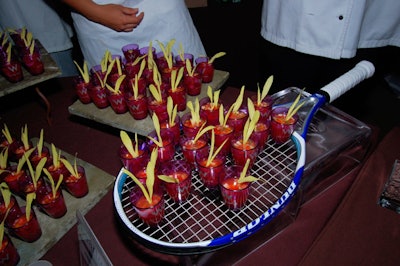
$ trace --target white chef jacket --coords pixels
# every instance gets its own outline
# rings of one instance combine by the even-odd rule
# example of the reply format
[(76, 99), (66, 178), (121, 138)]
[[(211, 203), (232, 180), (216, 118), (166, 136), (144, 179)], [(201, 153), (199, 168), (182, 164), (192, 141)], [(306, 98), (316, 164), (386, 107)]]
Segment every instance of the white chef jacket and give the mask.
[(400, 46), (400, 0), (325, 0), (321, 1), (309, 0), (264, 0), (262, 11), (261, 35), (267, 40), (275, 44), (293, 49), (304, 53), (336, 59), (354, 57), (358, 48), (370, 48), (388, 46)]
[(71, 28), (67, 23), (63, 21), (57, 13), (42, 0), (0, 0), (0, 25), (3, 31), (9, 29), (18, 29), (24, 27), (33, 34), (34, 38), (39, 40), (44, 47), (49, 53), (65, 51), (72, 48), (73, 46), (71, 39), (73, 32)]
[(185, 52), (192, 53), (196, 57), (202, 55), (206, 55), (204, 48), (189, 12), (183, 0), (96, 0), (94, 2), (100, 4), (113, 3), (139, 9), (139, 12), (144, 12), (144, 18), (137, 28), (130, 32), (118, 32), (97, 23), (90, 21), (80, 14), (72, 13), (74, 24), (81, 49), (85, 59), (88, 63), (89, 67), (99, 64), (107, 49), (112, 55), (122, 55), (121, 49), (125, 44), (135, 43), (142, 47), (148, 46), (151, 41), (154, 48), (161, 52), (157, 40), (165, 45), (173, 39), (177, 40), (172, 48), (172, 52), (177, 55), (181, 43)]

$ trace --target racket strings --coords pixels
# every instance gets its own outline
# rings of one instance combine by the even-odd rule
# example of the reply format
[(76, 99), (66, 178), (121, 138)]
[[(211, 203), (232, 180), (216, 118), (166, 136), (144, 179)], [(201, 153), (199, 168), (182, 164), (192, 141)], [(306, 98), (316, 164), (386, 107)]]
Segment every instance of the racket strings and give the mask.
[[(130, 202), (129, 195), (131, 190), (135, 184), (131, 179), (127, 178), (122, 191), (121, 202), (126, 215), (134, 227), (150, 237), (170, 243), (191, 243), (211, 240), (237, 230), (241, 228), (259, 217), (269, 209), (280, 197), (286, 190), (292, 179), (296, 165), (297, 153), (295, 147), (291, 141), (281, 145), (274, 144), (270, 139), (265, 148), (259, 155), (251, 171), (252, 176), (260, 178), (257, 182), (252, 183), (250, 195), (245, 207), (238, 211), (231, 211), (225, 206), (221, 196), (219, 190), (211, 190), (203, 186), (197, 171), (193, 171), (192, 178), (192, 192), (190, 197), (186, 202), (178, 204), (166, 196), (165, 207), (165, 216), (162, 222), (156, 227), (150, 227), (143, 223), (139, 218)], [(183, 159), (182, 153), (177, 152), (174, 159)], [(232, 160), (228, 156), (227, 165), (233, 164)]]

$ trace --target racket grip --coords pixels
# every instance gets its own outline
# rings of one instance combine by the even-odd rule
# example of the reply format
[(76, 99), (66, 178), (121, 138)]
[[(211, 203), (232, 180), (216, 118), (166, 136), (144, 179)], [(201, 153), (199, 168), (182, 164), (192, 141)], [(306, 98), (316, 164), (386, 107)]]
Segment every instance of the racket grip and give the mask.
[(324, 94), (329, 96), (329, 102), (331, 103), (352, 88), (365, 79), (371, 77), (374, 73), (375, 69), (374, 65), (370, 62), (365, 60), (359, 62), (355, 67), (336, 79), (320, 89)]

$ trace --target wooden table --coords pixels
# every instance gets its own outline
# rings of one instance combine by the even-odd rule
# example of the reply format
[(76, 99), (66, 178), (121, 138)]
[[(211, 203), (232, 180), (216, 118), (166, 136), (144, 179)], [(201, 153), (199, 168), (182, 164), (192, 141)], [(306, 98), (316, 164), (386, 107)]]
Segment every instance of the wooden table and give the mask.
[(35, 86), (35, 90), (45, 103), (47, 108), (47, 120), (49, 124), (51, 124), (50, 115), (50, 104), (47, 100), (45, 96), (41, 93), (39, 88), (39, 84), (47, 80), (51, 79), (60, 75), (61, 71), (55, 62), (38, 40), (34, 40), (38, 48), (39, 46), (42, 61), (44, 65), (44, 73), (34, 76), (29, 73), (24, 67), (22, 67), (23, 75), (23, 80), (15, 83), (11, 83), (2, 76), (0, 76), (0, 97), (31, 87)]
[[(150, 116), (142, 120), (135, 120), (129, 112), (122, 114), (117, 114), (109, 107), (102, 109), (97, 108), (94, 103), (84, 104), (78, 100), (68, 108), (71, 114), (75, 115), (95, 121), (104, 124), (130, 132), (138, 134), (144, 136), (148, 135), (154, 128), (153, 123)], [(196, 96), (188, 96), (187, 101), (193, 101), (197, 96), (199, 100), (207, 96), (207, 90), (208, 86), (212, 86), (213, 90), (218, 90), (225, 83), (229, 76), (228, 72), (217, 70), (215, 70), (213, 82), (209, 83), (204, 83), (202, 86), (202, 90), (200, 95)], [(182, 115), (183, 113), (179, 114)]]

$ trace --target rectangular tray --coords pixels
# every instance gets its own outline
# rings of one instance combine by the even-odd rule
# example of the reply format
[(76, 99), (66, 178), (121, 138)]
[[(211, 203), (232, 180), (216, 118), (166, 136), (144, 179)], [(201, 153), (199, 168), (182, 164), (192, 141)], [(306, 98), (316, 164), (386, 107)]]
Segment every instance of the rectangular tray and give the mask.
[[(65, 233), (71, 229), (77, 223), (76, 214), (77, 209), (83, 214), (85, 214), (97, 204), (110, 189), (115, 181), (115, 177), (92, 165), (78, 158), (77, 159), (77, 164), (82, 165), (85, 169), (87, 179), (89, 188), (89, 192), (84, 198), (75, 198), (66, 191), (64, 189), (63, 194), (67, 207), (67, 212), (63, 217), (56, 219), (50, 217), (43, 213), (35, 206), (33, 206), (42, 230), (42, 236), (36, 241), (32, 243), (25, 242), (11, 236), (13, 243), (16, 247), (20, 256), (20, 261), (18, 265), (27, 265), (39, 259), (56, 243), (63, 237)], [(61, 154), (66, 157), (66, 159), (73, 163), (75, 156), (69, 154), (61, 150)], [(25, 206), (25, 201), (16, 196), (18, 202), (21, 206)], [(32, 141), (35, 146), (38, 140), (38, 139), (34, 138)], [(50, 145), (45, 142), (45, 146), (50, 147)]]

